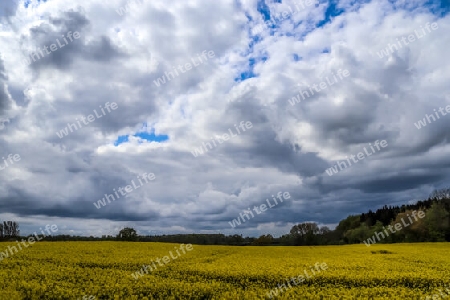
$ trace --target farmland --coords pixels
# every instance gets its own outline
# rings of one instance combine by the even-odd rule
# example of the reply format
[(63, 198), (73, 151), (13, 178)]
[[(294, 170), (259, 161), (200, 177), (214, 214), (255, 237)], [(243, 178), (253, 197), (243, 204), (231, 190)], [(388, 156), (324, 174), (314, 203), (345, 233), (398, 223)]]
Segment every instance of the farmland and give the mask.
[[(0, 299), (103, 299), (266, 299), (271, 291), (274, 299), (421, 299), (438, 293), (439, 289), (450, 286), (450, 245), (446, 243), (400, 244), (379, 244), (368, 247), (364, 245), (301, 247), (271, 247), (193, 246), (191, 251), (178, 251), (180, 244), (116, 242), (38, 242), (0, 261)], [(178, 257), (136, 279), (133, 274), (159, 257), (168, 256), (176, 248)], [(306, 274), (304, 280), (286, 285), (287, 280)], [(311, 270), (316, 264), (326, 264), (327, 268), (312, 273), (315, 269)], [(0, 252), (11, 246), (16, 243), (0, 243)], [(283, 283), (287, 287), (282, 290), (276, 288)]]

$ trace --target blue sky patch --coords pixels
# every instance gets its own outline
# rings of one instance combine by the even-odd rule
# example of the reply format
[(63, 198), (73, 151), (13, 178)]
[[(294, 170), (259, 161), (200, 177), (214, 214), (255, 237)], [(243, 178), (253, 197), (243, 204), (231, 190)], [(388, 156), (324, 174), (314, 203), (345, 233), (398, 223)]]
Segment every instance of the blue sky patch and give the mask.
[(238, 77), (233, 80), (236, 82), (240, 82), (245, 80), (251, 78), (257, 77), (253, 70), (256, 63), (261, 62), (265, 63), (264, 62), (269, 58), (266, 56), (258, 58), (250, 58), (249, 61), (249, 66), (247, 71), (241, 73)]
[(425, 6), (428, 7), (431, 12), (436, 15), (440, 17), (443, 17), (447, 15), (450, 11), (450, 0), (430, 0), (426, 2)]
[(260, 14), (261, 14), (265, 22), (271, 19), (270, 10), (266, 3), (265, 4), (265, 0), (259, 0), (257, 5), (257, 9)]
[(329, 3), (329, 4), (325, 13), (325, 18), (317, 24), (317, 27), (322, 27), (329, 23), (331, 23), (332, 18), (333, 18), (340, 15), (345, 12), (345, 10), (337, 7), (337, 1), (335, 0), (330, 0)]
[(124, 143), (128, 142), (128, 138), (129, 136), (127, 135), (123, 135), (125, 136), (119, 136), (117, 140), (114, 142), (114, 146), (117, 146), (123, 143)]
[(246, 71), (241, 73), (240, 75), (241, 76), (237, 78), (236, 77), (234, 81), (237, 82), (243, 81), (247, 79), (256, 77), (256, 76), (253, 72), (253, 70), (248, 70)]
[[(143, 143), (145, 141), (152, 142), (156, 142), (160, 143), (168, 140), (170, 136), (166, 135), (162, 134), (163, 135), (157, 135), (155, 134), (155, 130), (152, 128), (150, 132), (145, 131), (141, 131), (134, 134), (131, 136), (137, 137), (140, 139), (139, 143)], [(121, 144), (126, 143), (129, 141), (129, 136), (131, 135), (124, 135), (118, 137), (114, 144), (116, 147)], [(147, 125), (145, 122), (143, 128), (143, 129), (147, 129)]]

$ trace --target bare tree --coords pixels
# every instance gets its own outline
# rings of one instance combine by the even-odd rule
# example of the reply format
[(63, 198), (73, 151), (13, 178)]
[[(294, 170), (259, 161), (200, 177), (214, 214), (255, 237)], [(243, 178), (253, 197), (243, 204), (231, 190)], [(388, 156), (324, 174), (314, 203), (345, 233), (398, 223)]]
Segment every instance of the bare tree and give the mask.
[(435, 190), (430, 194), (430, 198), (435, 198), (439, 200), (446, 199), (450, 199), (450, 189), (441, 189), (439, 190)]
[(11, 224), (11, 237), (19, 237), (20, 234), (19, 225), (17, 222), (11, 221), (10, 220)]
[(3, 224), (3, 237), (7, 238), (11, 238), (18, 237), (20, 233), (19, 226), (20, 225), (16, 222), (12, 221), (4, 221)]
[(4, 236), (5, 238), (10, 236), (10, 234), (9, 221), (4, 221), (3, 224)]

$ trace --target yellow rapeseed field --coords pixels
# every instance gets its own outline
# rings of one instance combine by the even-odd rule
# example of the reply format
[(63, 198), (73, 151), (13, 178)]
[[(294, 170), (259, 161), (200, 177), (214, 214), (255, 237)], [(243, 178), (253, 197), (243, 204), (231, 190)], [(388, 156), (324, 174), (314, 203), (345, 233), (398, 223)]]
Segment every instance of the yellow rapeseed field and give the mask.
[[(291, 278), (304, 274), (317, 263), (326, 263), (328, 268), (319, 272), (298, 284), (278, 292), (274, 299), (424, 299), (450, 286), (450, 245), (445, 243), (373, 245), (369, 247), (362, 245), (304, 247), (267, 247), (193, 246), (192, 250), (135, 280), (132, 274), (159, 257), (165, 256), (180, 244), (113, 242), (39, 242), (0, 261), (0, 300), (33, 299), (268, 299), (268, 293)], [(15, 243), (0, 243), (0, 252)]]

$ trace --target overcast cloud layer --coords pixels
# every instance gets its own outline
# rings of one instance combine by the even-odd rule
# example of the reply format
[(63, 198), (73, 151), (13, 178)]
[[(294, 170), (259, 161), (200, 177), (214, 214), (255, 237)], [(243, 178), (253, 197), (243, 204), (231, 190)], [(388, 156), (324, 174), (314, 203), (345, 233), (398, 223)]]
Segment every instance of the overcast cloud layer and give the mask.
[[(448, 62), (450, 20), (443, 3), (417, 0), (397, 1), (321, 1), (191, 0), (131, 0), (129, 10), (122, 9), (128, 2), (120, 0), (83, 0), (71, 5), (66, 0), (24, 1), (1, 1), (0, 72), (0, 155), (1, 159), (0, 182), (0, 220), (17, 220), (24, 235), (48, 224), (57, 224), (61, 234), (100, 235), (116, 231), (124, 226), (134, 226), (140, 234), (171, 233), (216, 233), (252, 235), (287, 233), (294, 223), (313, 221), (333, 227), (338, 221), (351, 214), (425, 198), (436, 188), (448, 187), (450, 160), (450, 116), (442, 116), (419, 129), (413, 124), (450, 103), (450, 68)], [(264, 203), (279, 192), (290, 192), (291, 198), (233, 229), (228, 222), (238, 217), (242, 210)], [(99, 209), (93, 204), (144, 173), (153, 173), (156, 179)], [(331, 176), (325, 171), (336, 163), (369, 148), (376, 141), (386, 140), (388, 146)], [(61, 138), (57, 134), (68, 125), (104, 107), (107, 102), (117, 104), (117, 108)], [(338, 80), (292, 106), (288, 100), (333, 76)], [(36, 49), (56, 43), (57, 38), (64, 45), (28, 65), (22, 62)], [(251, 122), (251, 128), (219, 144), (217, 139), (242, 122)], [(158, 86), (154, 81), (191, 62), (191, 68)], [(216, 146), (197, 158), (191, 153), (212, 139), (216, 137)], [(406, 46), (401, 39), (412, 34), (417, 38)], [(399, 49), (380, 54), (389, 44), (396, 44)], [(68, 40), (67, 32), (79, 32), (79, 39)], [(9, 154), (20, 155), (20, 161), (7, 161)], [(343, 69), (350, 75), (340, 79)], [(437, 29), (429, 29), (436, 22)]]

